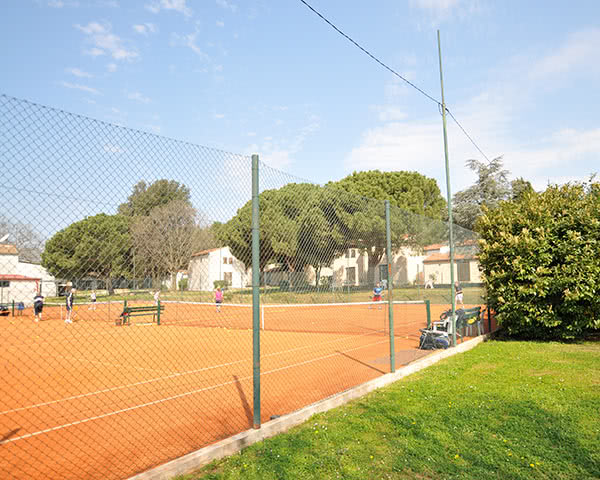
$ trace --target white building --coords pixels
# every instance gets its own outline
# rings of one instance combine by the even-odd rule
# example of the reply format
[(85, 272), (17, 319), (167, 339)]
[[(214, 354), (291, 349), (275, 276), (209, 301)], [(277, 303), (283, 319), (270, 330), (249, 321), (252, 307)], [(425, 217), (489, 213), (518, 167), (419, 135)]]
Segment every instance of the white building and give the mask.
[[(463, 283), (482, 283), (477, 254), (477, 247), (475, 242), (465, 242), (464, 244), (456, 246), (454, 257), (454, 280)], [(432, 279), (434, 284), (443, 284), (447, 285), (451, 283), (449, 246), (445, 245), (437, 244), (425, 247), (427, 257), (423, 260), (425, 280)]]
[(214, 290), (214, 281), (225, 281), (227, 285), (232, 288), (245, 288), (251, 281), (251, 274), (247, 272), (244, 263), (235, 258), (228, 247), (222, 247), (201, 251), (192, 255), (188, 268), (188, 289), (198, 291), (209, 291)]
[[(320, 277), (331, 277), (330, 283), (335, 287), (367, 285), (368, 281), (369, 258), (365, 251), (357, 248), (349, 248), (342, 257), (335, 258), (331, 268), (322, 268)], [(423, 275), (423, 260), (426, 256), (416, 254), (409, 248), (405, 247), (392, 255), (393, 286), (412, 284), (420, 280)], [(388, 280), (388, 267), (387, 256), (384, 254), (376, 266), (373, 278), (373, 283), (380, 283)], [(308, 281), (314, 285), (315, 277), (314, 269), (310, 268)]]
[(0, 244), (0, 303), (23, 302), (27, 305), (31, 305), (36, 292), (41, 291), (43, 296), (57, 296), (57, 286), (55, 278), (51, 275), (39, 264), (28, 262), (20, 261), (16, 246), (11, 244)]

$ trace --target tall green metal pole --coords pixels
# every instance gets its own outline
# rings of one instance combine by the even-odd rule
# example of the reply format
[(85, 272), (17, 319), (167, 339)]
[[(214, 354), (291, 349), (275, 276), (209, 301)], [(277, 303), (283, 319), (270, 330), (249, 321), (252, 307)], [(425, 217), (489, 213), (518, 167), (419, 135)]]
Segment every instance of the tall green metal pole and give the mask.
[(444, 96), (441, 46), (439, 29), (437, 32), (439, 59), (440, 75), (442, 107), (444, 146), (446, 175), (447, 197), (448, 205), (449, 237), (450, 259), (450, 274), (451, 288), (452, 310), (452, 345), (456, 347), (456, 314), (454, 275), (454, 248), (453, 227), (452, 202), (448, 153), (447, 127), (446, 120), (446, 110)]
[(391, 235), (390, 204), (389, 200), (385, 200), (386, 235), (386, 246), (387, 268), (388, 306), (390, 346), (390, 372), (395, 373), (395, 347), (394, 342), (395, 341), (394, 332), (393, 303), (392, 294), (393, 287), (392, 282), (392, 252)]
[(253, 310), (253, 414), (254, 418), (253, 422), (253, 426), (256, 430), (261, 427), (260, 371), (260, 255), (259, 232), (259, 158), (256, 154), (252, 156), (252, 288)]

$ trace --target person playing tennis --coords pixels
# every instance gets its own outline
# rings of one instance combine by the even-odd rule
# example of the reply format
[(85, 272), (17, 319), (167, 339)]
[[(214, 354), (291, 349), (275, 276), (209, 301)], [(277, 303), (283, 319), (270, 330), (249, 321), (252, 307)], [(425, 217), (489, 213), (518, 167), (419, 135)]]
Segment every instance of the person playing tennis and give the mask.
[(220, 313), (220, 309), (223, 302), (223, 293), (222, 289), (219, 286), (215, 291), (215, 295), (216, 311)]
[[(381, 283), (377, 283), (373, 290), (373, 299), (372, 297), (373, 302), (378, 302), (382, 301), (382, 295), (383, 289), (380, 284)], [(379, 305), (379, 309), (381, 309), (381, 305)]]
[(67, 315), (65, 321), (66, 324), (71, 324), (72, 322), (73, 307), (74, 301), (74, 294), (77, 290), (73, 288), (67, 293), (66, 298), (66, 307)]
[(44, 298), (41, 294), (42, 293), (37, 292), (34, 298), (34, 304), (33, 302), (35, 318), (35, 322), (37, 322), (41, 321), (42, 317), (43, 306)]

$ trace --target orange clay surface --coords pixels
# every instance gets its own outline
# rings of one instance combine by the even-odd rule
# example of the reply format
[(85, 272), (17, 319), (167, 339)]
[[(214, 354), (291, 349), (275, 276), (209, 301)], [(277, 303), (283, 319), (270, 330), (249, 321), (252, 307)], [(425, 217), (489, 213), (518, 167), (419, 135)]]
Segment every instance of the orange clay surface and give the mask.
[[(123, 479), (252, 427), (253, 414), (252, 308), (223, 305), (219, 313), (213, 305), (166, 304), (159, 327), (150, 316), (131, 318), (131, 326), (115, 326), (123, 304), (75, 307), (74, 323), (64, 324), (65, 310), (58, 307), (45, 308), (42, 322), (34, 323), (31, 309), (16, 317), (0, 317), (0, 369), (0, 478), (35, 479)], [(291, 412), (386, 373), (390, 372), (387, 306), (358, 305), (353, 307), (275, 308), (264, 310), (264, 330), (260, 330), (261, 422)], [(394, 306), (396, 367), (406, 364), (429, 352), (418, 350), (419, 330), (427, 324), (424, 304)], [(431, 305), (431, 317), (436, 320), (447, 305)]]

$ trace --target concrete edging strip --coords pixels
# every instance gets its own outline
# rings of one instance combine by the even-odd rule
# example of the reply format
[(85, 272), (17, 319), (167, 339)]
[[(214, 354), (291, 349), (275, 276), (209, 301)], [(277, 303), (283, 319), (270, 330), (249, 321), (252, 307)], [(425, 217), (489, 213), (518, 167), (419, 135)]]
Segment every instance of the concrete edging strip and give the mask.
[(188, 474), (210, 462), (236, 453), (248, 446), (283, 432), (306, 421), (315, 414), (323, 412), (342, 405), (392, 383), (404, 377), (417, 372), (430, 366), (445, 358), (470, 350), (487, 339), (490, 334), (486, 334), (463, 342), (452, 348), (445, 350), (438, 350), (399, 369), (394, 373), (389, 373), (348, 390), (332, 396), (291, 413), (265, 423), (258, 429), (247, 430), (209, 446), (205, 447), (159, 466), (131, 477), (129, 480), (168, 480), (178, 475)]

